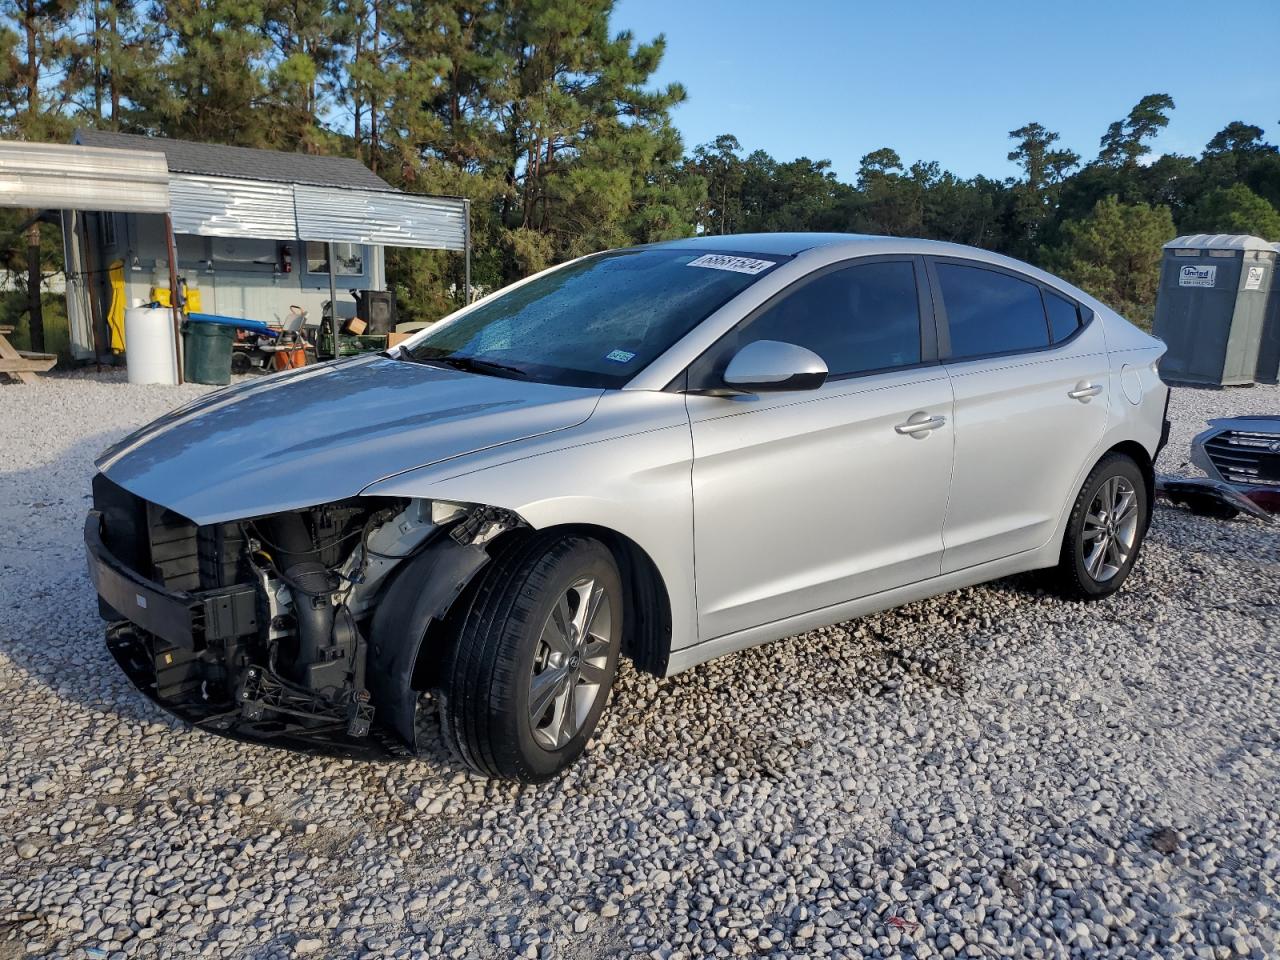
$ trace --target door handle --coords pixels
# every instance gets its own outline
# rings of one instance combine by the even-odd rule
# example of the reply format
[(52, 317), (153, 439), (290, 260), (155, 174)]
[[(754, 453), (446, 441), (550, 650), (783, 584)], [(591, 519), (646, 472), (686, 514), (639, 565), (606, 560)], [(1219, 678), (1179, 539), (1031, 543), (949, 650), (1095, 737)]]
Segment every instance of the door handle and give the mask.
[(894, 429), (898, 434), (923, 438), (928, 433), (945, 425), (947, 419), (942, 416), (930, 416), (924, 413), (916, 413), (911, 416), (906, 423), (896, 425)]
[(1099, 395), (1104, 388), (1098, 384), (1092, 384), (1086, 381), (1083, 381), (1077, 384), (1076, 388), (1067, 392), (1069, 397), (1080, 401), (1085, 404), (1093, 397)]

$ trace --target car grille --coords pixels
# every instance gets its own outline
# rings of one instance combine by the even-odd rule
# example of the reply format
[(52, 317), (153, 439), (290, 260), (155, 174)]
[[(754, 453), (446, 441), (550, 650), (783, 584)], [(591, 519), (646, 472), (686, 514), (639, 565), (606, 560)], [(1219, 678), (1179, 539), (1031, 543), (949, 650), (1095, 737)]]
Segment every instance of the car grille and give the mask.
[(1206, 454), (1224, 479), (1233, 484), (1280, 487), (1280, 433), (1233, 430), (1228, 430), (1209, 438), (1204, 445)]

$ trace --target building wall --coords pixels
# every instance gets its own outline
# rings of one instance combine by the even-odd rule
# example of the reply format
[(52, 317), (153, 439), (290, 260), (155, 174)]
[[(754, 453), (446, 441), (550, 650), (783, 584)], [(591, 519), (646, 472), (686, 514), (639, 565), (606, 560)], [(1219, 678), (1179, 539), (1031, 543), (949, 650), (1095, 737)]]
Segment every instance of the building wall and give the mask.
[[(177, 235), (176, 240), (178, 267), (190, 290), (199, 290), (200, 311), (273, 323), (281, 323), (295, 305), (318, 321), (329, 295), (328, 273), (308, 270), (308, 244), (298, 239), (283, 241)], [(89, 214), (85, 222), (92, 286), (99, 300), (104, 318), (113, 297), (106, 270), (115, 259), (124, 262), (125, 307), (138, 300), (151, 301), (153, 287), (169, 288), (168, 256), (162, 215)], [(355, 301), (343, 291), (383, 288), (385, 273), (382, 247), (343, 247), (336, 245), (340, 267), (336, 280), (339, 316), (354, 316)], [(292, 253), (292, 269), (285, 273), (280, 261), (284, 247)], [(313, 259), (323, 259), (323, 245), (312, 246)]]

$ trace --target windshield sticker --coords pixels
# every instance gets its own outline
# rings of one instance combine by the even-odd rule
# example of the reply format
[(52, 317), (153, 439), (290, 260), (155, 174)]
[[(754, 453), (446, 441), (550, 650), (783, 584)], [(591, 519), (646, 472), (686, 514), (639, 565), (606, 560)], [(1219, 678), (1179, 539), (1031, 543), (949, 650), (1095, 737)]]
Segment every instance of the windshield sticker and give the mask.
[(776, 262), (765, 260), (720, 254), (707, 254), (690, 261), (686, 266), (730, 271), (754, 275), (775, 266)]
[(612, 351), (606, 355), (605, 359), (619, 363), (627, 363), (634, 359), (635, 353), (619, 349)]

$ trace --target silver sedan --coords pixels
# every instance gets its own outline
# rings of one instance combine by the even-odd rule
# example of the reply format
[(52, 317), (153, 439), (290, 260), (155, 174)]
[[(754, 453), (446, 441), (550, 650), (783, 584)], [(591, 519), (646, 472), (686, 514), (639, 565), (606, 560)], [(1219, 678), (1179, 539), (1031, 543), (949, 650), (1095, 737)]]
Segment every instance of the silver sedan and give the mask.
[(364, 757), (413, 756), (427, 703), (440, 710), (447, 738), (468, 765), (492, 775), (534, 782), (554, 776), (581, 755), (605, 706), (620, 655), (660, 678), (753, 645), (1019, 571), (1042, 569), (1064, 595), (1092, 601), (1117, 591), (1133, 568), (1151, 516), (1154, 459), (1164, 438), (1167, 391), (1156, 371), (1164, 346), (1082, 291), (1033, 267), (974, 248), (918, 240), (814, 234), (705, 237), (596, 254), (540, 273), (461, 310), (386, 353), (303, 369), (213, 393), (153, 423), (102, 454), (85, 539), (113, 654), (138, 685), (165, 707), (205, 729), (266, 744)]

